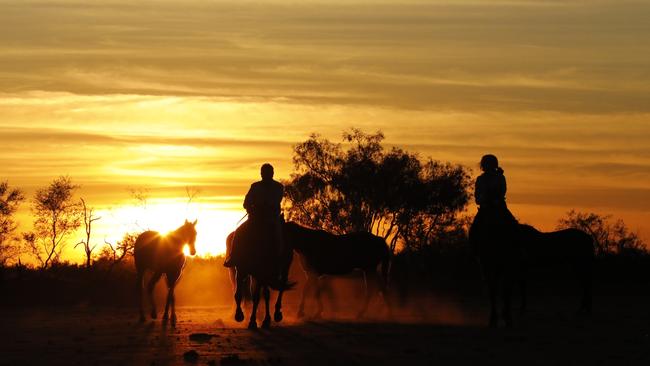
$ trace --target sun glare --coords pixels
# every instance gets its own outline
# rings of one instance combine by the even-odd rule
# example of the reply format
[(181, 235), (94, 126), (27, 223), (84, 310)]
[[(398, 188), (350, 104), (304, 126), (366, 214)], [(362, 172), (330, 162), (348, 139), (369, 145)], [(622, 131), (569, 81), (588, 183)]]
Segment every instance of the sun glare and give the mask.
[[(98, 229), (99, 235), (103, 236), (106, 241), (113, 243), (119, 241), (126, 232), (135, 232), (149, 230), (157, 231), (164, 235), (176, 229), (183, 224), (186, 219), (190, 221), (197, 220), (197, 236), (195, 245), (198, 256), (213, 256), (225, 253), (225, 240), (228, 234), (234, 230), (243, 213), (233, 210), (227, 210), (206, 204), (194, 203), (188, 205), (183, 202), (158, 202), (139, 207), (125, 206), (100, 212), (102, 219)], [(184, 254), (189, 255), (189, 246), (185, 245)]]

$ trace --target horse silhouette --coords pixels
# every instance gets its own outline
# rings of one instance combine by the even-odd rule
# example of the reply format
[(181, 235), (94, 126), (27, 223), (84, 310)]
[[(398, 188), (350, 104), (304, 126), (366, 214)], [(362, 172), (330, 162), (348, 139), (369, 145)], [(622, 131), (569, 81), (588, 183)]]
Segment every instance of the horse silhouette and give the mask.
[(517, 230), (516, 225), (504, 224), (496, 217), (485, 215), (485, 220), (477, 230), (473, 225), (469, 232), (469, 241), (478, 259), (487, 284), (490, 306), (489, 327), (496, 327), (499, 322), (499, 314), (497, 303), (500, 293), (503, 305), (502, 310), (502, 316), (507, 327), (512, 327), (511, 300), (511, 295), (514, 281), (517, 274), (521, 273), (523, 254), (522, 245), (518, 244), (516, 237)]
[(540, 266), (559, 263), (565, 263), (570, 265), (578, 279), (582, 288), (582, 294), (578, 313), (590, 313), (592, 309), (592, 274), (594, 255), (594, 249), (593, 238), (584, 231), (573, 228), (550, 232), (542, 232), (529, 225), (519, 224), (517, 237), (523, 246), (524, 254), (522, 270), (520, 274), (521, 298), (521, 308), (522, 314), (527, 308), (527, 294), (526, 275), (529, 268), (533, 266)]
[(594, 252), (593, 240), (591, 236), (583, 231), (573, 228), (545, 233), (540, 231), (529, 225), (517, 224), (509, 231), (497, 230), (470, 231), (470, 240), (480, 261), (487, 284), (490, 300), (490, 318), (489, 325), (493, 327), (497, 326), (499, 318), (497, 307), (497, 300), (500, 289), (503, 303), (502, 315), (507, 327), (512, 326), (511, 301), (512, 288), (515, 282), (519, 283), (521, 290), (521, 311), (524, 312), (527, 306), (527, 272), (531, 266), (556, 262), (567, 262), (572, 266), (581, 283), (582, 289), (582, 294), (579, 312), (584, 313), (590, 313), (592, 306), (592, 271)]
[(155, 231), (146, 231), (138, 236), (134, 245), (134, 257), (137, 274), (136, 281), (137, 295), (141, 321), (145, 320), (144, 308), (142, 298), (144, 274), (148, 269), (154, 273), (147, 285), (147, 292), (151, 307), (151, 318), (155, 319), (157, 315), (153, 294), (154, 287), (164, 273), (166, 279), (168, 291), (163, 320), (167, 321), (169, 317), (169, 310), (171, 306), (171, 324), (175, 327), (176, 321), (174, 289), (178, 281), (185, 263), (185, 256), (183, 252), (184, 245), (188, 243), (191, 256), (196, 254), (195, 243), (197, 233), (195, 228), (197, 221), (191, 222), (185, 220), (184, 224), (174, 231), (164, 236)]
[(230, 268), (231, 281), (235, 277), (235, 292), (234, 296), (236, 304), (235, 319), (239, 323), (245, 318), (241, 305), (244, 289), (249, 279), (252, 298), (252, 306), (248, 329), (257, 329), (256, 315), (260, 298), (260, 290), (264, 294), (266, 315), (262, 323), (262, 328), (269, 328), (271, 323), (270, 310), (270, 288), (279, 291), (275, 306), (274, 319), (277, 323), (283, 319), (282, 308), (282, 299), (284, 291), (291, 289), (295, 284), (288, 282), (288, 275), (293, 256), (293, 251), (284, 245), (278, 256), (276, 246), (268, 245), (268, 237), (264, 237), (265, 232), (259, 232), (260, 226), (250, 225), (250, 222), (245, 222), (227, 237), (226, 245), (229, 253), (235, 245), (239, 253), (236, 260), (233, 260), (234, 268)]
[[(362, 271), (365, 291), (365, 299), (357, 317), (362, 317), (366, 312), (373, 293), (369, 288), (369, 281), (375, 285), (377, 290), (382, 293), (385, 301), (387, 300), (386, 292), (390, 257), (390, 251), (384, 239), (368, 232), (359, 232), (340, 235), (335, 235), (322, 230), (315, 230), (307, 228), (292, 222), (284, 224), (284, 237), (286, 244), (298, 253), (301, 265), (307, 277), (307, 281), (303, 289), (298, 315), (300, 317), (304, 316), (304, 304), (309, 288), (314, 287), (318, 306), (316, 317), (321, 317), (323, 306), (320, 296), (319, 278), (328, 275), (345, 275), (357, 270)], [(381, 263), (381, 276), (377, 274), (377, 268)]]

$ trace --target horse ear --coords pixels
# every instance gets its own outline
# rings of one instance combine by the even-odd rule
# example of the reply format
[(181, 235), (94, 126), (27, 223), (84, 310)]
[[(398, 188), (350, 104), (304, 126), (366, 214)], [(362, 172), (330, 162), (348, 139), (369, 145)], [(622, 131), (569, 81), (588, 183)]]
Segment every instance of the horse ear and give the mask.
[(193, 226), (197, 226), (196, 225), (198, 221), (198, 219), (194, 219), (196, 220), (192, 223)]

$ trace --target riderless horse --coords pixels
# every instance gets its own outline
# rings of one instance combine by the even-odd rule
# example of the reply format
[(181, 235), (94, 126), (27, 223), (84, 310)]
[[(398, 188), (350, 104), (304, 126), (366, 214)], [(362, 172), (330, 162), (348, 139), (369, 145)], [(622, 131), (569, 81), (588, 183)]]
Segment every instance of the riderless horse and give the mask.
[[(315, 230), (304, 227), (292, 222), (284, 224), (284, 237), (286, 244), (299, 254), (300, 262), (307, 277), (307, 281), (303, 289), (298, 315), (300, 317), (304, 316), (304, 306), (306, 297), (310, 288), (314, 288), (318, 306), (315, 317), (321, 317), (323, 306), (320, 296), (319, 278), (329, 275), (345, 275), (359, 269), (362, 273), (365, 292), (365, 298), (362, 307), (358, 313), (359, 318), (364, 316), (374, 292), (369, 289), (369, 283), (373, 285), (377, 291), (383, 294), (384, 300), (388, 300), (385, 292), (387, 287), (390, 253), (388, 246), (383, 238), (366, 232), (359, 232), (340, 235), (336, 235), (320, 230)], [(377, 272), (377, 268), (381, 264), (381, 276)]]
[(550, 232), (542, 232), (529, 225), (518, 225), (518, 239), (523, 246), (524, 254), (522, 270), (520, 277), (521, 294), (522, 298), (521, 308), (522, 314), (525, 310), (527, 305), (526, 276), (528, 269), (533, 266), (540, 266), (559, 263), (565, 263), (571, 266), (580, 283), (582, 290), (579, 313), (590, 313), (592, 309), (592, 271), (594, 255), (593, 238), (582, 230), (571, 228)]
[(195, 244), (197, 232), (195, 228), (197, 221), (191, 222), (185, 220), (184, 224), (172, 232), (166, 235), (161, 235), (155, 231), (145, 231), (137, 237), (134, 247), (134, 256), (137, 274), (137, 294), (141, 321), (145, 320), (144, 308), (142, 298), (143, 283), (145, 271), (149, 270), (154, 273), (147, 285), (147, 292), (151, 307), (151, 318), (155, 319), (157, 315), (153, 294), (154, 287), (164, 273), (166, 279), (168, 291), (163, 320), (167, 321), (169, 317), (168, 313), (171, 306), (171, 325), (175, 325), (177, 320), (175, 310), (174, 289), (181, 275), (185, 262), (185, 256), (183, 252), (184, 245), (188, 244), (191, 256), (196, 254)]

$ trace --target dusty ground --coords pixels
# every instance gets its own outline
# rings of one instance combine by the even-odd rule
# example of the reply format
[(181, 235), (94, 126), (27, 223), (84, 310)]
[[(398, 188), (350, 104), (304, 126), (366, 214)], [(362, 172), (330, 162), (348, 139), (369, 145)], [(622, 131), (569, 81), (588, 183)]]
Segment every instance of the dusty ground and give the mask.
[[(234, 364), (270, 365), (400, 365), (435, 364), (499, 365), (510, 364), (543, 365), (650, 365), (650, 310), (647, 297), (600, 299), (600, 308), (591, 320), (580, 321), (552, 305), (539, 306), (524, 318), (520, 318), (515, 329), (486, 329), (481, 325), (482, 313), (444, 311), (450, 315), (425, 322), (413, 316), (403, 316), (402, 322), (371, 320), (358, 322), (348, 318), (336, 320), (300, 321), (290, 318), (269, 330), (250, 331), (242, 324), (231, 321), (231, 308), (207, 308), (185, 307), (179, 309), (179, 322), (176, 328), (164, 327), (160, 321), (136, 322), (132, 309), (2, 309), (0, 365), (165, 365), (188, 364), (183, 355), (193, 350), (198, 354), (197, 364), (207, 365)], [(190, 336), (196, 333), (212, 334), (210, 339), (193, 340)], [(286, 309), (288, 315), (293, 309)]]

